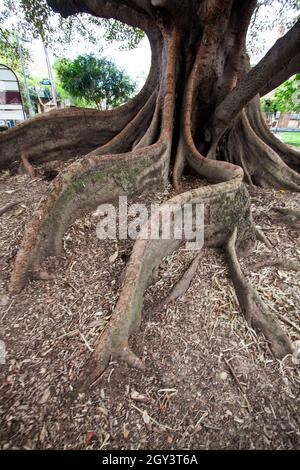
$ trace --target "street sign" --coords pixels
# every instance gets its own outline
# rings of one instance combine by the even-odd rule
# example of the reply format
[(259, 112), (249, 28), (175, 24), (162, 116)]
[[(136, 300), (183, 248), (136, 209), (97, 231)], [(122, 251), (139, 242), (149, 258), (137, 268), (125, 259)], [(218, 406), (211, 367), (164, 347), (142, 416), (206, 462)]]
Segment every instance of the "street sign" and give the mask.
[(25, 117), (19, 83), (18, 79), (13, 71), (9, 67), (0, 64), (0, 120), (13, 120), (20, 121), (25, 119)]

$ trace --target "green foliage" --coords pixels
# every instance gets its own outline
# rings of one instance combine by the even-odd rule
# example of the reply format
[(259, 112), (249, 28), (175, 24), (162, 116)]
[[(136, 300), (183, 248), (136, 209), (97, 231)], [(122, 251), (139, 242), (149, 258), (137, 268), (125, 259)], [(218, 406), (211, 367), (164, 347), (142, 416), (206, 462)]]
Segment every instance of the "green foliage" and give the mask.
[(261, 105), (262, 111), (269, 113), (275, 113), (278, 111), (277, 104), (272, 98), (262, 98), (261, 101)]
[(57, 56), (61, 56), (67, 51), (70, 44), (76, 45), (80, 41), (84, 41), (88, 47), (92, 48), (98, 53), (102, 53), (102, 48), (99, 44), (103, 38), (110, 42), (113, 40), (120, 41), (122, 49), (130, 49), (137, 46), (144, 35), (140, 30), (135, 29), (116, 21), (100, 19), (90, 15), (84, 14), (75, 15), (65, 19), (61, 15), (55, 14), (49, 7), (46, 0), (0, 0), (0, 43), (5, 41), (5, 37), (2, 33), (1, 27), (4, 27), (8, 22), (10, 31), (13, 35), (17, 33), (28, 40), (40, 38), (44, 41), (46, 45), (51, 45), (51, 49)]
[(277, 111), (284, 112), (293, 112), (297, 113), (300, 112), (300, 73), (285, 82), (276, 89), (273, 96), (267, 99), (265, 98), (262, 99), (262, 107), (263, 111), (269, 112), (273, 113)]
[[(46, 44), (51, 44), (51, 48), (59, 57), (71, 43), (76, 44), (79, 39), (97, 48), (97, 53), (101, 52), (99, 44), (102, 37), (109, 42), (120, 41), (120, 49), (131, 49), (137, 46), (144, 36), (143, 31), (133, 28), (111, 19), (101, 19), (85, 14), (79, 14), (65, 19), (54, 13), (49, 7), (46, 0), (0, 0), (0, 27), (4, 24), (7, 19), (13, 20), (14, 25), (12, 29), (18, 32), (22, 31), (22, 36), (28, 39), (35, 38), (42, 38)], [(284, 25), (287, 29), (293, 24), (299, 15), (300, 0), (258, 0), (257, 7), (253, 16), (250, 31), (248, 37), (248, 46), (252, 52), (260, 52), (264, 47), (261, 32), (272, 29), (277, 25)], [(259, 14), (267, 6), (270, 10), (270, 14)], [(2, 40), (0, 28), (0, 40)]]
[(110, 20), (103, 20), (103, 26), (105, 30), (104, 39), (109, 43), (116, 41), (120, 43), (120, 50), (130, 50), (136, 48), (144, 36), (144, 32), (137, 28), (133, 28), (121, 22), (109, 19)]
[(296, 22), (299, 17), (300, 5), (300, 0), (258, 0), (256, 8), (252, 17), (251, 23), (248, 34), (247, 43), (248, 50), (252, 53), (257, 54), (264, 52), (266, 44), (265, 43), (264, 34), (266, 31), (270, 31), (276, 28), (282, 28), (282, 32), (289, 30)]
[(55, 68), (62, 87), (72, 97), (83, 100), (89, 105), (96, 105), (97, 109), (116, 107), (128, 100), (135, 90), (135, 85), (130, 80), (130, 78), (111, 61), (105, 58), (98, 58), (91, 54), (78, 56), (75, 60), (63, 59), (58, 60), (55, 64)]
[[(5, 28), (0, 28), (0, 63), (4, 64), (11, 68), (16, 72), (21, 72), (21, 68), (16, 37), (11, 31)], [(30, 61), (30, 55), (27, 48), (21, 43), (20, 45), (22, 52), (25, 64), (28, 64)]]

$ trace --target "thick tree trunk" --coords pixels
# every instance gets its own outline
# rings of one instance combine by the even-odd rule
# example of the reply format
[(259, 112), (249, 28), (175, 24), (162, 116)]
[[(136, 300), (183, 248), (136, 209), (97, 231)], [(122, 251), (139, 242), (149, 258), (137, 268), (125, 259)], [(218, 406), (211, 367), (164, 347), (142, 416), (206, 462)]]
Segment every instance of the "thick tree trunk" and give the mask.
[[(85, 157), (77, 161), (53, 183), (52, 192), (39, 207), (26, 231), (10, 282), (10, 294), (16, 294), (24, 287), (29, 277), (40, 271), (43, 257), (60, 254), (62, 238), (68, 226), (79, 216), (103, 202), (114, 201), (121, 194), (130, 195), (164, 185), (171, 174), (175, 188), (180, 189), (182, 172), (189, 171), (216, 184), (181, 194), (171, 201), (181, 206), (186, 203), (205, 203), (205, 242), (207, 246), (223, 246), (234, 230), (236, 241), (230, 248), (232, 272), (242, 279), (237, 263), (235, 247), (241, 252), (248, 252), (254, 246), (256, 230), (252, 220), (249, 199), (244, 183), (300, 190), (299, 153), (276, 141), (263, 122), (257, 97), (275, 73), (283, 73), (284, 63), (294, 69), (294, 59), (299, 53), (299, 23), (275, 46), (263, 61), (250, 71), (245, 49), (245, 39), (256, 0), (191, 0), (188, 7), (181, 0), (129, 0), (122, 2), (114, 0), (48, 0), (49, 4), (65, 16), (81, 11), (107, 18), (113, 18), (144, 29), (149, 37), (152, 49), (152, 68), (145, 87), (136, 98), (121, 108), (107, 112), (76, 110), (57, 112), (36, 118), (0, 136), (0, 164), (3, 168), (25, 151), (32, 162), (44, 159), (63, 158), (90, 153)], [(144, 291), (155, 267), (160, 263), (162, 256), (176, 249), (179, 244), (177, 240), (146, 241), (140, 238), (135, 245), (115, 312), (108, 327), (97, 344), (92, 360), (87, 366), (89, 382), (97, 378), (107, 365), (112, 354), (138, 367), (144, 366), (128, 346), (129, 336), (138, 326), (142, 309)], [(269, 323), (260, 316), (260, 308), (255, 309), (255, 324), (259, 329), (262, 325), (267, 338), (272, 337), (272, 348), (281, 356), (290, 351), (288, 341), (275, 324), (275, 320)], [(285, 341), (276, 347), (276, 335), (268, 334), (268, 324)], [(283, 63), (278, 59), (282, 51), (285, 57)], [(237, 284), (247, 284), (241, 279)]]

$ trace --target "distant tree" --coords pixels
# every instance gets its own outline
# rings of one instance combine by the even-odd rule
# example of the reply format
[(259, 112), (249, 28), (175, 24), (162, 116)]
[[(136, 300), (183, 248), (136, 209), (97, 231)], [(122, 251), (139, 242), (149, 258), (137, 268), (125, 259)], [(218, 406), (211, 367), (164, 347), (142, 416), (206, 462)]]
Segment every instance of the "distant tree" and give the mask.
[[(0, 27), (0, 63), (4, 64), (11, 68), (16, 72), (19, 72), (21, 75), (21, 68), (18, 47), (15, 34), (12, 33), (11, 30), (5, 29), (7, 28)], [(22, 51), (24, 61), (27, 66), (31, 59), (28, 50), (24, 43), (20, 42), (20, 47)]]
[(61, 59), (56, 62), (55, 67), (58, 77), (64, 90), (70, 94), (74, 98), (84, 99), (88, 105), (94, 105), (99, 109), (106, 109), (117, 106), (127, 101), (135, 90), (135, 85), (124, 71), (120, 70), (114, 63), (106, 58), (98, 58), (93, 55), (80, 55), (75, 60)]
[(270, 112), (274, 112), (278, 111), (283, 112), (300, 112), (300, 73), (285, 82), (276, 89), (273, 96), (267, 99), (262, 99), (262, 107), (263, 111)]

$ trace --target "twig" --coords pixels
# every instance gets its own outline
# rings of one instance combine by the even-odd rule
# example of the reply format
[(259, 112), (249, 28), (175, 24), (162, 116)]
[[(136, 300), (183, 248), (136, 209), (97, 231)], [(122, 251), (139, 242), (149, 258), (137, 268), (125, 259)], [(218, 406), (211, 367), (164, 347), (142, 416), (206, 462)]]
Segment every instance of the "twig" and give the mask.
[(286, 318), (281, 314), (279, 314), (279, 318), (285, 323), (292, 327), (299, 333), (300, 333), (300, 329), (295, 323), (290, 320), (289, 320)]
[[(148, 415), (150, 420), (155, 424), (166, 429), (173, 431), (175, 431), (175, 429), (170, 427), (170, 426), (165, 425), (160, 423), (150, 416)], [(143, 415), (144, 413), (145, 412), (133, 404), (131, 404), (131, 406)]]
[(21, 204), (24, 201), (15, 201), (17, 202), (13, 202), (6, 205), (1, 208), (0, 209), (0, 216), (1, 216), (5, 213), (12, 209), (13, 208), (17, 205)]
[(80, 331), (80, 335), (86, 346), (89, 351), (92, 352), (94, 351), (89, 344), (82, 333)]
[(258, 227), (256, 225), (255, 229), (255, 233), (258, 240), (266, 245), (269, 249), (273, 249), (273, 246), (262, 230)]
[(246, 402), (247, 406), (249, 412), (252, 412), (252, 408), (241, 384), (233, 368), (229, 362), (223, 356), (223, 359), (230, 372), (234, 379)]

